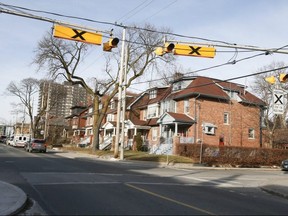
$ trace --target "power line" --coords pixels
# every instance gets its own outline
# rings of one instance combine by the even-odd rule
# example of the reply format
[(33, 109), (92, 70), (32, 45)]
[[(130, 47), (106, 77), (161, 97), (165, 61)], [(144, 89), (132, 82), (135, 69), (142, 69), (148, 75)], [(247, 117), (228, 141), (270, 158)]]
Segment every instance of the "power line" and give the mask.
[[(115, 23), (99, 21), (94, 20), (80, 17), (63, 15), (61, 14), (50, 12), (39, 10), (30, 9), (23, 7), (16, 6), (0, 3), (0, 5), (11, 8), (15, 8), (17, 9), (26, 10), (34, 12), (42, 13), (59, 16), (69, 18), (79, 19), (97, 23), (104, 24), (112, 25), (120, 27), (126, 27), (126, 28), (142, 30), (163, 34), (189, 38), (194, 39), (204, 40), (212, 42), (218, 42), (229, 45), (236, 46), (236, 44), (234, 44), (228, 43), (223, 41), (206, 39), (204, 38), (187, 36), (178, 34), (170, 33), (148, 29), (146, 28), (132, 27), (121, 25)], [(267, 55), (273, 52), (279, 51), (279, 50), (288, 46), (288, 44), (284, 46), (277, 49), (261, 49), (257, 51), (265, 51), (265, 53), (259, 54), (238, 60), (238, 61), (234, 60), (234, 61), (210, 67), (196, 71), (193, 72), (193, 73), (210, 69), (223, 66), (229, 64), (234, 64), (237, 62), (245, 60), (256, 57), (260, 55)], [(53, 23), (64, 23), (59, 21), (44, 17), (37, 16), (30, 14), (22, 12), (21, 13), (1, 8), (0, 7), (0, 12), (2, 12), (14, 15), (22, 16), (24, 17), (36, 19)], [(134, 83), (136, 84), (140, 84), (144, 82), (138, 82), (140, 83)], [(71, 26), (75, 26), (77, 25), (69, 24)], [(252, 48), (254, 48), (251, 46), (246, 49)], [(153, 80), (157, 82), (157, 79)], [(130, 42), (132, 41), (127, 41)], [(135, 43), (137, 42), (132, 42)]]
[[(148, 0), (146, 0), (143, 2), (135, 8), (129, 12), (128, 13), (128, 14), (132, 12), (138, 8), (139, 8), (138, 10), (133, 13), (131, 13), (133, 14), (127, 17), (127, 18), (123, 20), (123, 22), (127, 20), (132, 17), (145, 8), (150, 5), (153, 1), (154, 0), (150, 0), (149, 3)], [(146, 5), (144, 5), (147, 1), (148, 3)], [(140, 8), (143, 4), (144, 6), (141, 8)], [(122, 16), (120, 19), (123, 18)], [(124, 17), (126, 16), (125, 14)]]

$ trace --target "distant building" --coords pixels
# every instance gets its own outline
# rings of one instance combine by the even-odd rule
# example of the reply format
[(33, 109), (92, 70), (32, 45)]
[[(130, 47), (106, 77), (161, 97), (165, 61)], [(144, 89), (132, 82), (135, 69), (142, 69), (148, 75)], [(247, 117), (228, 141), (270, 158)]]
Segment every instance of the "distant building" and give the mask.
[[(87, 92), (82, 86), (78, 85), (73, 85), (66, 81), (62, 84), (58, 83), (53, 83), (43, 82), (40, 87), (40, 90), (38, 104), (38, 113), (45, 103), (44, 99), (48, 101), (48, 107), (49, 116), (57, 117), (61, 117), (65, 118), (67, 116), (71, 115), (72, 113), (71, 107), (79, 105), (83, 106), (87, 106)], [(48, 96), (46, 95), (48, 91)]]

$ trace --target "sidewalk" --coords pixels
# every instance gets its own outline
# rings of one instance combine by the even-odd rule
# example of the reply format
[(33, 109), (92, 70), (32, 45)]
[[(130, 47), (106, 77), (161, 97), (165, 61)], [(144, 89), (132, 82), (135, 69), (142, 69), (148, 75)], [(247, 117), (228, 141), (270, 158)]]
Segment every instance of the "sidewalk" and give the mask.
[[(0, 181), (0, 215), (15, 215), (24, 208), (27, 201), (27, 196), (24, 191), (17, 187), (11, 184), (5, 183), (7, 182)], [(262, 190), (271, 194), (279, 196), (288, 199), (288, 179), (269, 183), (268, 182), (264, 184), (259, 186)], [(204, 169), (202, 168), (211, 169), (246, 169), (244, 168), (230, 168), (208, 167), (198, 166), (191, 164), (170, 164), (162, 163), (157, 166), (175, 168), (199, 169)], [(64, 157), (75, 158), (80, 156), (78, 155), (84, 156), (83, 154), (70, 152), (64, 156), (63, 154), (60, 155)], [(90, 158), (105, 160), (111, 160), (111, 158), (96, 158), (90, 155), (86, 155)], [(156, 162), (150, 162), (132, 161), (138, 163), (147, 163), (152, 164)], [(249, 169), (256, 169), (254, 168), (246, 168)], [(266, 169), (272, 169), (270, 168), (263, 168)], [(288, 177), (288, 171), (287, 173), (287, 179)], [(255, 168), (258, 169), (263, 169), (261, 168)], [(118, 159), (113, 159), (116, 160)]]

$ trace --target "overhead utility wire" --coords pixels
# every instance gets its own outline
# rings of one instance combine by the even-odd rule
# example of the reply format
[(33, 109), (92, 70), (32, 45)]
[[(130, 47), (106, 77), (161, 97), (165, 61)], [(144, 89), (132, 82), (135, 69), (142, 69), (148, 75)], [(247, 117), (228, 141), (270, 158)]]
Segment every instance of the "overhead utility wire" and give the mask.
[(58, 13), (51, 12), (39, 10), (30, 9), (28, 8), (10, 5), (0, 3), (0, 5), (8, 7), (12, 7), (35, 12), (48, 14), (63, 17), (70, 18), (87, 21), (95, 23), (103, 24), (107, 25), (111, 25), (128, 29), (134, 29), (141, 30), (158, 33), (165, 35), (169, 35), (181, 37), (185, 38), (196, 39), (205, 41), (216, 42), (227, 44), (233, 44), (231, 43), (230, 43), (218, 40), (213, 40), (199, 37), (187, 36), (179, 34), (172, 33), (168, 33), (163, 31), (158, 31), (145, 28), (138, 27), (134, 26), (129, 26), (121, 24), (114, 23), (103, 21), (99, 21), (91, 19), (80, 17), (67, 15), (63, 15)]
[[(125, 21), (132, 17), (142, 10), (150, 5), (153, 1), (154, 0), (150, 0), (150, 2), (149, 2), (141, 8), (139, 9), (131, 15), (129, 16), (125, 19), (122, 21)], [(148, 1), (146, 0), (144, 3), (145, 3)]]
[[(7, 7), (19, 8), (19, 9), (49, 14), (68, 18), (72, 18), (97, 23), (109, 25), (113, 25), (118, 27), (142, 30), (159, 33), (165, 35), (170, 35), (185, 38), (195, 39), (199, 40), (212, 42), (217, 43), (222, 43), (220, 44), (209, 44), (209, 45), (214, 46), (232, 48), (237, 48), (255, 50), (259, 51), (276, 52), (281, 53), (288, 54), (288, 50), (274, 50), (274, 48), (270, 49), (266, 48), (261, 48), (254, 46), (240, 45), (234, 44), (236, 43), (231, 43), (219, 40), (215, 40), (203, 38), (201, 37), (189, 36), (173, 33), (168, 33), (163, 31), (159, 31), (133, 26), (133, 27), (115, 23), (94, 20), (81, 17), (64, 15), (56, 13), (39, 10), (30, 9), (23, 7), (16, 6), (0, 3), (0, 5)], [(68, 24), (71, 26), (75, 26), (77, 25)], [(49, 22), (53, 22), (50, 18)], [(222, 45), (221, 45), (221, 44), (226, 44), (228, 46)], [(88, 30), (92, 28), (85, 28), (86, 29)], [(32, 18), (33, 17), (25, 16), (26, 17)], [(196, 43), (200, 45), (202, 44)]]
[[(27, 9), (27, 8), (9, 5), (8, 5), (1, 3), (0, 4), (0, 5), (18, 8), (31, 11), (38, 12), (46, 13), (55, 15), (65, 17), (80, 19), (89, 21), (94, 22), (105, 24), (114, 25), (122, 27), (126, 27), (125, 26), (117, 24), (115, 24), (108, 22), (104, 22), (92, 20), (91, 19), (81, 18), (73, 16), (68, 16), (50, 12), (37, 10)], [(6, 9), (0, 8), (0, 12), (21, 16), (28, 18), (37, 19), (53, 23), (60, 23), (64, 24), (64, 22), (62, 22), (43, 17), (27, 14), (20, 13), (13, 11), (8, 10)], [(215, 41), (214, 42), (217, 40), (213, 40), (196, 37), (183, 36), (183, 35), (176, 34), (164, 32), (156, 31), (149, 29), (134, 27), (130, 27), (126, 26), (128, 28), (132, 28), (136, 29), (145, 30), (153, 32), (156, 32), (164, 34), (168, 34), (181, 37), (196, 38), (203, 40), (211, 41)], [(270, 52), (273, 52), (277, 51), (282, 48), (277, 48), (279, 49), (267, 50), (258, 50), (261, 51), (266, 51), (266, 55), (270, 54)], [(209, 69), (222, 66), (227, 64), (231, 64), (231, 62), (230, 62), (216, 66), (210, 67)], [(72, 24), (68, 24), (69, 26), (73, 26), (77, 27), (77, 25)], [(219, 42), (229, 44), (229, 43), (221, 41), (217, 41)], [(208, 70), (206, 69), (202, 69), (201, 71), (204, 70)], [(91, 28), (86, 28), (87, 30)], [(282, 47), (288, 47), (286, 46), (288, 45), (284, 46)], [(251, 58), (253, 57), (248, 57)]]
[[(235, 64), (238, 62), (239, 62), (250, 59), (260, 56), (264, 55), (268, 55), (265, 53), (261, 53), (259, 54), (255, 54), (257, 55), (250, 56), (237, 60), (230, 61), (222, 64), (215, 65), (210, 67), (204, 68), (190, 72), (184, 73), (184, 75), (188, 75), (191, 74), (208, 70), (224, 66), (228, 65)], [(166, 78), (158, 78), (160, 79), (149, 80), (149, 82), (152, 82), (164, 80)], [(148, 81), (141, 81), (143, 82), (139, 82), (131, 84), (131, 85), (135, 85), (145, 83)], [(230, 80), (245, 78), (245, 75), (243, 78), (242, 76), (240, 77), (233, 78)], [(258, 75), (258, 73), (253, 73), (255, 74), (247, 75), (247, 77)], [(169, 76), (171, 77), (165, 77), (168, 78), (173, 78), (173, 76)], [(287, 44), (286, 46), (282, 46), (284, 47), (288, 46)], [(280, 67), (279, 69), (281, 69)], [(264, 71), (263, 73), (265, 73)]]
[[(56, 20), (48, 18), (35, 15), (30, 14), (28, 13), (13, 11), (6, 9), (0, 7), (0, 13), (5, 13), (9, 14), (23, 17), (28, 18), (39, 20), (47, 22), (60, 24), (78, 28), (88, 30), (95, 32), (100, 32), (109, 34), (112, 32), (110, 31), (103, 31), (89, 27), (86, 27), (73, 24), (66, 22)], [(1, 6), (3, 4), (1, 3), (0, 3)]]

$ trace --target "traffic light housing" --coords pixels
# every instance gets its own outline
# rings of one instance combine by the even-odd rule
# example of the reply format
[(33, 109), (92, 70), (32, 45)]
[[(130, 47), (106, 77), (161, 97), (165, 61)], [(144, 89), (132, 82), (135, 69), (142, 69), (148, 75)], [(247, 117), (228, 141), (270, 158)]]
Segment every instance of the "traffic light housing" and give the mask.
[(279, 81), (283, 83), (288, 81), (288, 74), (280, 74), (279, 77)]
[(155, 52), (155, 54), (159, 56), (163, 56), (165, 53), (163, 48), (161, 47), (157, 47), (154, 52)]
[(163, 47), (157, 47), (154, 52), (155, 52), (156, 55), (162, 56), (166, 53), (170, 53), (173, 52), (173, 51), (175, 47), (176, 46), (172, 43), (165, 43), (164, 49)]
[(119, 42), (119, 39), (117, 38), (110, 38), (108, 42), (104, 43), (103, 44), (103, 51), (106, 51), (111, 52), (112, 48), (118, 47), (117, 46)]
[(165, 43), (165, 50), (163, 50), (167, 53), (171, 53), (175, 47), (175, 44), (173, 43)]
[(277, 79), (273, 76), (269, 76), (271, 77), (266, 77), (265, 79), (268, 83), (273, 84), (275, 84), (276, 80)]

